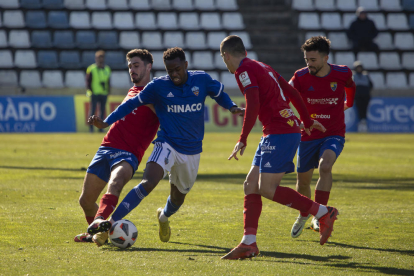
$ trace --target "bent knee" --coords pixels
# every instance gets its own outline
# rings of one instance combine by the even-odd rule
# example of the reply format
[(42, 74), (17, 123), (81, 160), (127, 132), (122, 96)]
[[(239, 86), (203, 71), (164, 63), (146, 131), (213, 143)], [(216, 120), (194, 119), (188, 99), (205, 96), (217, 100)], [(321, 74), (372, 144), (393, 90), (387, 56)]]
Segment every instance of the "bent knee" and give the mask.
[(326, 174), (331, 173), (332, 169), (332, 165), (328, 164), (322, 162), (319, 166), (319, 173), (322, 174)]

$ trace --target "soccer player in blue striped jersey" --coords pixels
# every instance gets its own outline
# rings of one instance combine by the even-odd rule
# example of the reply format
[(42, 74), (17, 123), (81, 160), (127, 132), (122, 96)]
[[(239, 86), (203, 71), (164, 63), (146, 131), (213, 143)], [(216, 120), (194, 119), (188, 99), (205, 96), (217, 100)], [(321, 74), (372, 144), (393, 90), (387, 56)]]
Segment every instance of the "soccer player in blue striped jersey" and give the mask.
[(169, 180), (171, 187), (170, 195), (164, 208), (158, 208), (157, 215), (160, 227), (159, 232), (160, 240), (168, 243), (171, 233), (168, 218), (176, 212), (183, 203), (186, 196), (193, 186), (197, 175), (202, 147), (202, 142), (204, 135), (204, 103), (207, 96), (213, 98), (218, 104), (234, 113), (244, 114), (244, 109), (238, 107), (223, 90), (223, 84), (213, 79), (203, 71), (187, 71), (188, 64), (184, 52), (181, 48), (175, 47), (164, 51), (163, 59), (168, 75), (153, 80), (135, 97), (123, 103), (103, 121), (95, 116), (93, 124), (99, 128), (104, 128), (121, 119), (138, 107), (147, 104), (153, 104), (160, 123), (160, 129), (154, 142), (155, 146), (152, 153), (147, 162), (142, 182), (128, 193), (113, 214), (110, 222), (112, 223), (123, 218), (139, 204), (157, 185), (169, 171)]

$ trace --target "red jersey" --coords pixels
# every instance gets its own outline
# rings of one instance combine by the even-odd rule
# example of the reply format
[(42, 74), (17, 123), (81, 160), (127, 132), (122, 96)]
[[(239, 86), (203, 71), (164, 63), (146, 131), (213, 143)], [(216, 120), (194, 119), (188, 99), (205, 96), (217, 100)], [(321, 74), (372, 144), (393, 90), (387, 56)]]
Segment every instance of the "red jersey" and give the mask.
[[(294, 114), (289, 105), (289, 99), (293, 98), (303, 102), (297, 91), (290, 86), (273, 68), (263, 63), (248, 58), (244, 58), (235, 73), (236, 80), (241, 91), (246, 98), (246, 112), (243, 127), (242, 136), (240, 140), (244, 143), (251, 129), (246, 131), (245, 126), (250, 116), (255, 122), (257, 115), (255, 114), (250, 115), (249, 111), (249, 97), (251, 102), (255, 105), (250, 108), (254, 108), (258, 105), (258, 116), (260, 121), (263, 125), (263, 133), (265, 136), (271, 134), (277, 134), (300, 133), (300, 122)], [(300, 105), (297, 109), (304, 117), (309, 116), (303, 103), (299, 103)], [(312, 123), (310, 118), (304, 123), (309, 127)], [(254, 98), (248, 93), (255, 93)]]
[[(159, 123), (158, 118), (154, 112), (147, 106), (142, 106), (137, 108), (132, 112), (116, 122), (112, 125), (103, 140), (100, 146), (105, 146), (127, 151), (133, 153), (137, 158), (140, 163), (146, 150), (154, 138), (159, 127)], [(140, 87), (134, 86), (129, 90), (127, 95), (124, 99), (123, 102), (137, 95), (145, 87)]]
[(353, 105), (354, 95), (345, 90), (346, 87), (354, 87), (354, 83), (352, 79), (352, 72), (347, 66), (330, 64), (331, 70), (325, 77), (318, 77), (310, 74), (307, 67), (297, 70), (289, 83), (297, 89), (300, 93), (312, 118), (318, 120), (326, 129), (325, 133), (313, 129), (309, 137), (302, 129), (302, 141), (309, 141), (335, 135), (345, 137), (345, 131), (346, 127), (345, 122), (344, 107), (345, 95), (347, 92), (347, 106), (351, 107)]

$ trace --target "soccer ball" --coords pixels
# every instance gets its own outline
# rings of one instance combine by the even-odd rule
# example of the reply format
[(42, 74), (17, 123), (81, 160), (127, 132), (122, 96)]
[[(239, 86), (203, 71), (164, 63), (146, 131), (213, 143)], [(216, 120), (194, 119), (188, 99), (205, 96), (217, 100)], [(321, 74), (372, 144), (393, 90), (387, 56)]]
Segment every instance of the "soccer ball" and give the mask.
[(134, 244), (136, 240), (138, 235), (138, 231), (136, 227), (131, 221), (123, 219), (123, 220), (116, 221), (112, 226), (109, 232), (109, 238), (111, 242), (111, 243), (120, 248), (126, 248), (130, 247)]

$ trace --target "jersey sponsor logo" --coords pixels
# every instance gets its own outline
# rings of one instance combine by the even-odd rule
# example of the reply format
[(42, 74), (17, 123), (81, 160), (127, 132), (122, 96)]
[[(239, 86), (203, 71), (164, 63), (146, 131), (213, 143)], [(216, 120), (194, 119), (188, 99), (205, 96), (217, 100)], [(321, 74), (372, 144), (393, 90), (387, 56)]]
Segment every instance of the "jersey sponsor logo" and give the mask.
[(243, 72), (239, 75), (239, 79), (241, 83), (244, 86), (242, 87), (246, 87), (246, 86), (251, 84), (251, 81), (247, 72), (246, 70), (245, 72)]
[(311, 85), (308, 89), (308, 91), (315, 91), (313, 87)]
[(330, 86), (332, 90), (332, 91), (336, 91), (337, 87), (337, 82), (332, 82), (331, 81)]
[(180, 113), (193, 112), (200, 111), (202, 108), (202, 103), (195, 104), (194, 102), (194, 104), (178, 105), (167, 105), (167, 108), (168, 112), (176, 113)]
[(287, 118), (288, 118), (294, 115), (293, 111), (290, 109), (283, 109), (285, 110), (280, 110), (279, 112), (282, 117)]
[(318, 114), (312, 114), (311, 117), (313, 119), (330, 119), (330, 115)]
[(339, 98), (327, 98), (317, 99), (307, 98), (307, 102), (313, 105), (314, 104), (330, 104), (330, 105), (334, 104), (336, 105)]
[(191, 91), (192, 89), (192, 91), (195, 95), (196, 96), (200, 95), (199, 94), (199, 87), (195, 86), (193, 87), (192, 87)]
[(171, 91), (167, 96), (168, 97), (174, 97), (174, 96)]
[(294, 121), (290, 119), (287, 121), (287, 125), (288, 123), (292, 128), (294, 124)]
[(269, 168), (271, 168), (272, 167), (270, 163), (271, 162), (267, 162), (264, 166), (264, 167)]

